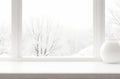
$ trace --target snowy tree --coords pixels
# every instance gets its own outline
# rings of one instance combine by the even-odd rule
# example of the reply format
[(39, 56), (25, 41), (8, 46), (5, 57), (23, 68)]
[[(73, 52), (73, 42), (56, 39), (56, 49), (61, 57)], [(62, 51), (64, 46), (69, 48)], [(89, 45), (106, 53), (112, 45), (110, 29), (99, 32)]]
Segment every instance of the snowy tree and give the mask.
[(31, 46), (32, 44), (31, 49), (33, 53), (34, 51), (34, 55), (39, 56), (48, 56), (54, 53), (56, 53), (57, 50), (61, 49), (60, 41), (61, 41), (60, 29), (60, 25), (59, 24), (55, 24), (45, 20), (46, 21), (40, 20), (36, 19), (38, 20), (32, 20), (32, 23), (31, 21), (29, 28), (30, 26), (30, 35), (32, 40), (31, 43), (32, 41)]
[(120, 39), (120, 10), (119, 12), (120, 6), (120, 1), (118, 0), (110, 0), (113, 1), (112, 4), (108, 2), (108, 4), (111, 4), (111, 6), (107, 6), (107, 7), (106, 11), (107, 9), (106, 14), (106, 24), (107, 28), (106, 26), (107, 30), (106, 28), (107, 33), (107, 37), (111, 39)]

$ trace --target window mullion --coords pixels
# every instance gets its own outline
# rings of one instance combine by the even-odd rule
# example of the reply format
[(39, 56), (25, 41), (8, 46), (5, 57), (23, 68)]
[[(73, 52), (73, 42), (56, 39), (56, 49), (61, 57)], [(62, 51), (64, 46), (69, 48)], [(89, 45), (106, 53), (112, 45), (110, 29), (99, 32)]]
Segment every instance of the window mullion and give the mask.
[(21, 57), (21, 43), (22, 29), (22, 0), (12, 0), (12, 55), (18, 58), (19, 57)]
[(95, 52), (95, 56), (100, 57), (99, 51), (100, 53), (100, 48), (103, 42), (104, 42), (105, 36), (105, 0), (94, 0), (94, 7), (93, 5), (94, 11), (94, 22), (93, 20), (94, 24), (94, 39), (95, 41), (94, 46)]

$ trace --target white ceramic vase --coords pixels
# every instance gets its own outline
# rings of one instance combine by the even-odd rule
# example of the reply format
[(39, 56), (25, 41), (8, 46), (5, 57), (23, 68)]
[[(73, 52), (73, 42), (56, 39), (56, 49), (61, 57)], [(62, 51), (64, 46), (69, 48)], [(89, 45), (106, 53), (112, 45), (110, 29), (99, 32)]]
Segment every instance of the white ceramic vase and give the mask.
[(101, 48), (101, 51), (100, 52), (102, 60), (107, 63), (120, 63), (120, 46), (118, 41), (114, 40), (107, 40), (109, 41), (105, 41)]

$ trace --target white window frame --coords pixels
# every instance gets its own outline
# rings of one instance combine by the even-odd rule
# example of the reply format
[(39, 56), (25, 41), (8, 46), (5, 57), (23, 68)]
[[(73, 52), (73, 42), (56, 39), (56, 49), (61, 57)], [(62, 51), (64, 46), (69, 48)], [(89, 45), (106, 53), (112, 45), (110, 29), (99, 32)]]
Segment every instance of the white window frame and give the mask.
[(93, 31), (94, 35), (94, 48), (95, 56), (100, 59), (100, 50), (101, 46), (105, 40), (105, 0), (94, 0), (93, 7), (93, 12), (94, 10), (93, 15), (93, 23), (94, 33)]
[(21, 43), (22, 35), (22, 0), (11, 0), (12, 2), (12, 16), (11, 14), (12, 18), (12, 50), (11, 55), (15, 57), (16, 58), (21, 58), (21, 55), (20, 55), (22, 48), (21, 50), (21, 45), (22, 41)]
[[(100, 60), (100, 48), (105, 39), (105, 0), (93, 0), (93, 26), (94, 30), (93, 28), (94, 38), (94, 46), (95, 58), (83, 58), (75, 57), (73, 58), (69, 57), (65, 57), (57, 58), (59, 57), (51, 58), (53, 57), (41, 58), (22, 58), (21, 53), (22, 48), (21, 50), (22, 36), (22, 0), (11, 0), (12, 2), (12, 16), (11, 14), (12, 18), (12, 52), (10, 53), (13, 57), (12, 60), (16, 60), (31, 61), (35, 60), (36, 61), (82, 61), (80, 60), (85, 61), (94, 61), (92, 60), (96, 61)], [(7, 59), (10, 60), (12, 59)], [(5, 60), (7, 60), (6, 58)]]

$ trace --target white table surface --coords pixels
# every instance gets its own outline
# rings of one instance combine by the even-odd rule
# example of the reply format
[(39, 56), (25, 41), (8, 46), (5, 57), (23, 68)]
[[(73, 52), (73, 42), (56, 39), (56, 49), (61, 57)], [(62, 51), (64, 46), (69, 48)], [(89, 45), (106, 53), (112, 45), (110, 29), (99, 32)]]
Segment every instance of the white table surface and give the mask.
[(69, 73), (67, 74), (71, 73), (84, 74), (84, 73), (87, 74), (97, 74), (95, 73), (101, 74), (99, 73), (104, 74), (120, 74), (120, 64), (107, 64), (100, 62), (0, 62), (0, 73), (29, 73), (27, 74), (32, 73), (40, 73), (45, 74), (52, 73), (50, 74), (54, 73), (52, 74), (63, 73)]

